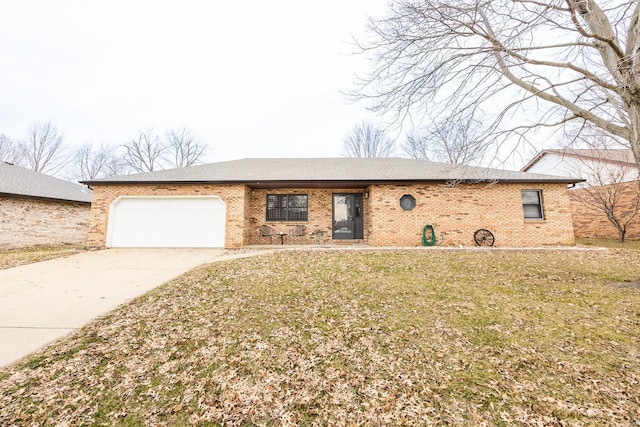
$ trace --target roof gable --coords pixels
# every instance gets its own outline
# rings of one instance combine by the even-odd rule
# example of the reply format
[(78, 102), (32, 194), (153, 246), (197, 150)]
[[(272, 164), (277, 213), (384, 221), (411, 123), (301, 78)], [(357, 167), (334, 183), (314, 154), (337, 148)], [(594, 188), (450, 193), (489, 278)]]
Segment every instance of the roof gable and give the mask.
[(47, 199), (90, 203), (92, 198), (91, 190), (84, 186), (70, 182), (17, 166), (4, 162), (0, 162), (0, 194)]
[(620, 163), (635, 166), (635, 159), (632, 150), (628, 149), (549, 149), (540, 152), (520, 170), (524, 172), (528, 170), (543, 157), (546, 155), (553, 154), (563, 157), (568, 157), (585, 160), (609, 163)]

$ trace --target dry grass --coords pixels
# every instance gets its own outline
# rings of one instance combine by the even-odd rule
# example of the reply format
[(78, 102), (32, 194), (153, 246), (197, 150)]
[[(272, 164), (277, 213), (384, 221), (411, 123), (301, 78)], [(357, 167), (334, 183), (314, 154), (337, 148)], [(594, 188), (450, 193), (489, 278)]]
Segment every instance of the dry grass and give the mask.
[(39, 247), (15, 249), (10, 249), (0, 250), (0, 269), (4, 269), (26, 264), (33, 263), (70, 255), (80, 252), (84, 249), (72, 246), (55, 246), (53, 247)]
[(0, 424), (7, 425), (536, 425), (554, 426), (607, 425), (633, 426), (640, 424), (640, 290), (611, 287), (609, 283), (639, 279), (638, 251), (614, 250), (607, 252), (439, 252), (287, 252), (203, 266), (97, 320), (74, 335), (0, 373)]
[(640, 250), (640, 240), (627, 240), (623, 243), (618, 242), (616, 239), (598, 239), (576, 238), (576, 244), (580, 246), (593, 247), (601, 247), (615, 249), (623, 249)]

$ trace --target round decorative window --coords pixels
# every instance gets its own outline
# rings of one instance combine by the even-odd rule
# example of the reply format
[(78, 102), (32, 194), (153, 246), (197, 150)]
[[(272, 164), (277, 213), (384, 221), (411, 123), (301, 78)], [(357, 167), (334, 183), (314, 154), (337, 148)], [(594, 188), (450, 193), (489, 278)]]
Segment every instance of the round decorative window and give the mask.
[(400, 198), (400, 206), (401, 206), (403, 210), (408, 211), (412, 210), (415, 208), (416, 204), (416, 200), (413, 196), (409, 195), (405, 195)]

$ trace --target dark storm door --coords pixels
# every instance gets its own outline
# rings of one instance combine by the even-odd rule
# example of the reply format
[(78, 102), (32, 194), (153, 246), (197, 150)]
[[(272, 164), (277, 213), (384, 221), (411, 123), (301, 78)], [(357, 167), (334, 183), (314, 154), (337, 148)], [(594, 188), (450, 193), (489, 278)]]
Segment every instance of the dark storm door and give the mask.
[(333, 194), (333, 230), (332, 235), (333, 239), (363, 239), (363, 198), (362, 194)]

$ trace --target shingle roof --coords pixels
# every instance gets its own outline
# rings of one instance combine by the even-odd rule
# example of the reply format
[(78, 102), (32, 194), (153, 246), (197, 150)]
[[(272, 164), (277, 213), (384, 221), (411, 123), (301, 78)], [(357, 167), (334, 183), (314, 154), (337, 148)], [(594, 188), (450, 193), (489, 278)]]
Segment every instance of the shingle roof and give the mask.
[(361, 183), (390, 182), (448, 181), (456, 180), (471, 181), (549, 182), (575, 183), (582, 179), (467, 166), (400, 158), (254, 158), (207, 164), (161, 171), (100, 179), (84, 182), (90, 185), (115, 183), (235, 183), (258, 184), (282, 182), (287, 183), (357, 182)]
[(92, 191), (85, 186), (66, 181), (4, 162), (0, 161), (0, 194), (58, 200), (90, 203), (92, 198)]
[(631, 149), (550, 149), (539, 152), (531, 161), (529, 161), (521, 170), (525, 172), (530, 168), (541, 158), (547, 154), (557, 154), (564, 157), (570, 157), (614, 163), (626, 163), (635, 166), (635, 158)]

